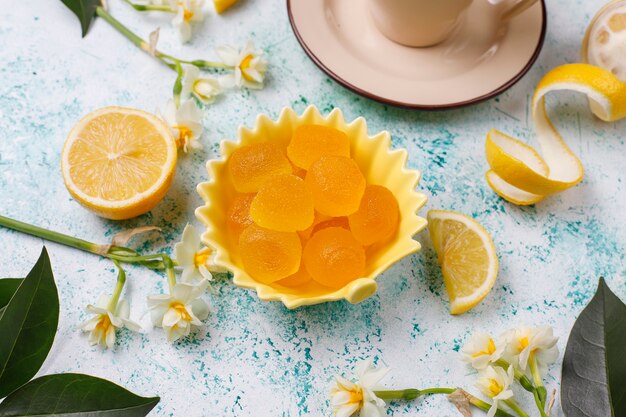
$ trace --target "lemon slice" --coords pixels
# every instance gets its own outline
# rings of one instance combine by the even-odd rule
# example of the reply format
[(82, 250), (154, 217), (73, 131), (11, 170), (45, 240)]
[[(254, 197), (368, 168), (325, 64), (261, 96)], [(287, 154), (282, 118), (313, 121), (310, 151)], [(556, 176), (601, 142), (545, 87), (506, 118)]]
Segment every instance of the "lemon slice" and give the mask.
[(626, 0), (615, 0), (610, 2), (601, 9), (592, 20), (586, 31), (581, 54), (583, 62), (592, 64), (601, 67), (610, 71), (618, 77), (621, 81), (626, 82)]
[(551, 92), (565, 90), (580, 92), (588, 97), (591, 110), (599, 119), (606, 121), (613, 121), (626, 117), (626, 84), (622, 82), (612, 73), (602, 68), (587, 64), (567, 64), (556, 68), (545, 75), (536, 88), (532, 103), (532, 115), (535, 127), (537, 140), (541, 148), (542, 156), (531, 147), (520, 141), (493, 129), (487, 135), (485, 151), (490, 168), (486, 176), (489, 185), (500, 196), (513, 203), (522, 205), (535, 204), (548, 195), (563, 191), (577, 184), (583, 179), (584, 171), (581, 161), (569, 148), (550, 120), (545, 109), (545, 95)]
[(102, 217), (119, 220), (134, 217), (149, 211), (164, 197), (174, 177), (177, 155), (177, 147), (168, 127), (156, 116), (139, 110), (117, 107), (106, 107), (93, 112), (81, 119), (70, 133), (65, 143), (62, 154), (62, 172), (67, 189), (76, 200)]
[(234, 5), (239, 0), (214, 0), (214, 5), (217, 13), (220, 14)]
[(482, 301), (492, 288), (497, 278), (498, 262), (494, 244), (490, 235), (480, 224), (473, 219), (463, 214), (444, 210), (430, 210), (427, 215), (429, 231), (434, 248), (438, 256), (438, 262), (441, 267), (445, 284), (451, 304), (450, 309), (451, 314), (461, 314), (468, 311)]

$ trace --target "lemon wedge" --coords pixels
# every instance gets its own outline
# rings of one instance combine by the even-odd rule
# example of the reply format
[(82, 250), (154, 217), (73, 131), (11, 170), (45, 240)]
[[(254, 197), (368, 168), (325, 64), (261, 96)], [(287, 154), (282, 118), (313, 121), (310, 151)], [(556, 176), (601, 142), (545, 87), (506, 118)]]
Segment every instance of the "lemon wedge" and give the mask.
[(168, 127), (157, 117), (143, 111), (119, 107), (106, 107), (93, 112), (82, 118), (71, 131), (65, 143), (62, 154), (62, 171), (66, 187), (73, 197), (83, 205), (102, 217), (119, 220), (134, 217), (149, 211), (164, 197), (174, 177), (177, 155), (177, 147)]
[(535, 149), (520, 141), (493, 129), (488, 133), (485, 146), (486, 156), (490, 169), (486, 175), (487, 182), (496, 193), (509, 202), (522, 205), (534, 204), (542, 200), (545, 196), (560, 192), (574, 186), (583, 179), (584, 171), (581, 161), (569, 148), (548, 117), (545, 107), (545, 97), (549, 92), (566, 90), (584, 93), (588, 98), (591, 111), (603, 121), (613, 121), (626, 117), (626, 84), (621, 81), (612, 73), (602, 68), (587, 64), (567, 64), (556, 68), (547, 73), (536, 88), (532, 103), (532, 115), (535, 127), (537, 140), (541, 148), (542, 157)]
[(441, 267), (445, 285), (450, 299), (450, 314), (462, 314), (479, 304), (491, 290), (496, 281), (498, 269), (498, 261), (494, 244), (490, 234), (475, 220), (463, 214), (450, 211), (438, 210), (430, 210), (427, 215), (429, 232), (433, 245), (438, 257), (438, 262)]
[(588, 27), (583, 41), (582, 54), (581, 52), (583, 62), (592, 64), (601, 67), (610, 71), (618, 77), (621, 81), (626, 82), (626, 0), (613, 0), (603, 7), (594, 17)]
[(220, 14), (231, 7), (235, 4), (236, 4), (238, 0), (214, 0), (214, 5), (217, 13)]

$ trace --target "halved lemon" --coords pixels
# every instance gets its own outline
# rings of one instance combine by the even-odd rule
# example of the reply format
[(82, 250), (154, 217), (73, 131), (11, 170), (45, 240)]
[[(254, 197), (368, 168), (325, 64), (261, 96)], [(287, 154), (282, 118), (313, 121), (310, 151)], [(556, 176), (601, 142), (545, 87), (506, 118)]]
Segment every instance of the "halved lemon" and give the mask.
[(83, 205), (102, 217), (118, 220), (131, 218), (147, 212), (162, 200), (170, 186), (174, 176), (177, 157), (177, 148), (171, 132), (161, 119), (154, 115), (143, 111), (119, 107), (107, 107), (92, 112), (79, 121), (71, 131), (65, 143), (62, 154), (62, 171), (66, 187), (73, 197)]
[(444, 281), (450, 300), (450, 314), (461, 314), (466, 312), (482, 301), (492, 288), (497, 278), (498, 266), (498, 261), (494, 244), (490, 234), (475, 220), (461, 213), (441, 210), (429, 210), (427, 217), (430, 236), (442, 270)]

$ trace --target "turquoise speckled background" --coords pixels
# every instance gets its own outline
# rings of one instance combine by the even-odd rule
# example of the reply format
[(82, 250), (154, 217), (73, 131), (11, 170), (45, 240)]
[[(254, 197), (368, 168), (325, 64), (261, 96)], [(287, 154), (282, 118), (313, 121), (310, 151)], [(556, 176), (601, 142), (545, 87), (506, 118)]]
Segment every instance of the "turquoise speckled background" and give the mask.
[[(187, 46), (179, 46), (166, 16), (137, 14), (118, 0), (109, 0), (111, 12), (143, 36), (161, 25), (161, 49), (192, 58), (211, 57), (213, 45), (242, 42), (250, 35), (267, 53), (271, 65), (268, 87), (262, 92), (237, 92), (225, 96), (205, 113), (205, 151), (181, 158), (174, 185), (162, 203), (151, 213), (125, 223), (102, 220), (79, 206), (67, 193), (59, 171), (61, 146), (72, 125), (87, 112), (106, 105), (129, 106), (153, 111), (169, 97), (174, 73), (145, 56), (102, 21), (96, 22), (87, 38), (81, 39), (76, 19), (58, 0), (6, 1), (0, 13), (0, 214), (103, 243), (118, 231), (141, 225), (160, 225), (165, 233), (144, 238), (138, 245), (147, 252), (173, 247), (187, 221), (196, 223), (192, 212), (201, 202), (194, 185), (206, 179), (204, 161), (216, 155), (219, 139), (233, 137), (239, 124), (251, 125), (259, 112), (276, 116), (284, 105), (300, 110), (313, 103), (326, 112), (337, 106), (350, 118), (365, 116), (371, 131), (391, 130), (395, 146), (409, 149), (411, 166), (424, 172), (419, 188), (430, 197), (425, 209), (444, 208), (472, 214), (493, 234), (501, 262), (500, 275), (493, 291), (481, 305), (462, 317), (451, 317), (435, 256), (426, 233), (417, 236), (425, 249), (395, 265), (379, 278), (379, 294), (357, 306), (341, 302), (288, 311), (281, 304), (260, 302), (254, 293), (219, 281), (211, 301), (213, 314), (195, 339), (168, 344), (161, 330), (139, 335), (124, 331), (112, 352), (90, 347), (75, 326), (87, 317), (81, 309), (113, 286), (116, 274), (110, 262), (48, 242), (62, 303), (59, 331), (51, 354), (41, 372), (83, 372), (109, 378), (141, 394), (162, 396), (154, 416), (321, 416), (330, 414), (327, 392), (333, 373), (351, 374), (355, 362), (372, 356), (394, 369), (387, 383), (390, 387), (472, 386), (472, 374), (457, 360), (459, 347), (472, 330), (484, 329), (498, 333), (519, 323), (554, 325), (562, 351), (572, 322), (592, 295), (601, 274), (617, 294), (626, 299), (626, 243), (624, 166), (626, 122), (602, 123), (593, 118), (582, 96), (567, 93), (548, 100), (558, 126), (585, 165), (587, 175), (581, 184), (534, 207), (518, 208), (499, 199), (485, 184), (484, 136), (492, 126), (526, 139), (533, 135), (526, 111), (531, 91), (544, 73), (556, 65), (578, 61), (580, 41), (587, 23), (604, 0), (550, 0), (548, 38), (537, 63), (521, 82), (500, 97), (466, 109), (434, 113), (401, 110), (378, 104), (352, 94), (325, 77), (302, 52), (290, 29), (283, 0), (246, 0), (224, 16), (211, 15)], [(41, 250), (42, 240), (0, 229), (1, 276), (24, 276)], [(131, 300), (133, 318), (139, 319), (145, 308), (145, 295), (162, 291), (164, 279), (149, 271), (130, 268), (126, 296)], [(392, 405), (388, 415), (452, 417), (458, 414), (443, 397)], [(558, 387), (559, 364), (551, 368), (547, 386)], [(529, 396), (520, 401), (532, 410)]]

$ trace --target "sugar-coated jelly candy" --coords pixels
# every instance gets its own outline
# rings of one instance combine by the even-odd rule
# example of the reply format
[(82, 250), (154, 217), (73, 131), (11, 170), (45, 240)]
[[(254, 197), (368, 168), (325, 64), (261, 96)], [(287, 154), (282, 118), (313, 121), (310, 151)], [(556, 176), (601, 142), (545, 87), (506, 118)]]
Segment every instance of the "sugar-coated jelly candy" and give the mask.
[(290, 232), (306, 229), (312, 225), (314, 218), (314, 209), (312, 193), (305, 184), (304, 180), (294, 175), (277, 175), (265, 182), (261, 187), (251, 203), (250, 212), (252, 218), (257, 225), (272, 230)]
[(302, 248), (298, 234), (294, 232), (282, 232), (265, 229), (253, 224), (243, 231), (239, 239), (239, 252), (245, 270), (251, 277), (260, 282), (267, 284), (280, 280), (296, 273), (300, 267)]
[(358, 210), (348, 217), (351, 232), (360, 244), (365, 246), (388, 239), (397, 231), (398, 226), (399, 210), (397, 201), (391, 191), (382, 186), (376, 185), (368, 185), (366, 188)]
[(257, 192), (263, 183), (275, 175), (291, 173), (292, 167), (283, 150), (278, 144), (265, 142), (242, 147), (234, 151), (228, 159), (227, 168), (233, 185), (238, 192), (243, 193), (250, 193)]
[(287, 155), (293, 164), (308, 171), (311, 164), (323, 156), (339, 156), (350, 157), (350, 142), (348, 137), (343, 131), (321, 125), (309, 124), (300, 126), (294, 131), (291, 141), (287, 148)]
[(316, 210), (323, 214), (335, 217), (349, 215), (355, 212), (358, 208), (366, 186), (366, 182), (356, 162), (348, 157), (338, 156), (323, 156), (312, 164), (306, 175), (305, 181), (312, 193)]
[(229, 207), (227, 213), (227, 223), (228, 229), (232, 237), (237, 241), (240, 235), (246, 227), (253, 223), (252, 217), (250, 215), (250, 206), (254, 197), (254, 194), (239, 194), (233, 201)]
[(311, 281), (313, 279), (310, 275), (306, 270), (303, 264), (301, 264), (300, 269), (294, 274), (286, 278), (280, 280), (275, 283), (288, 287), (297, 287), (305, 284)]
[(363, 276), (365, 269), (366, 256), (363, 248), (347, 229), (339, 227), (331, 227), (317, 232), (307, 241), (302, 256), (306, 269), (315, 281), (325, 286), (333, 288), (341, 288), (353, 280)]

